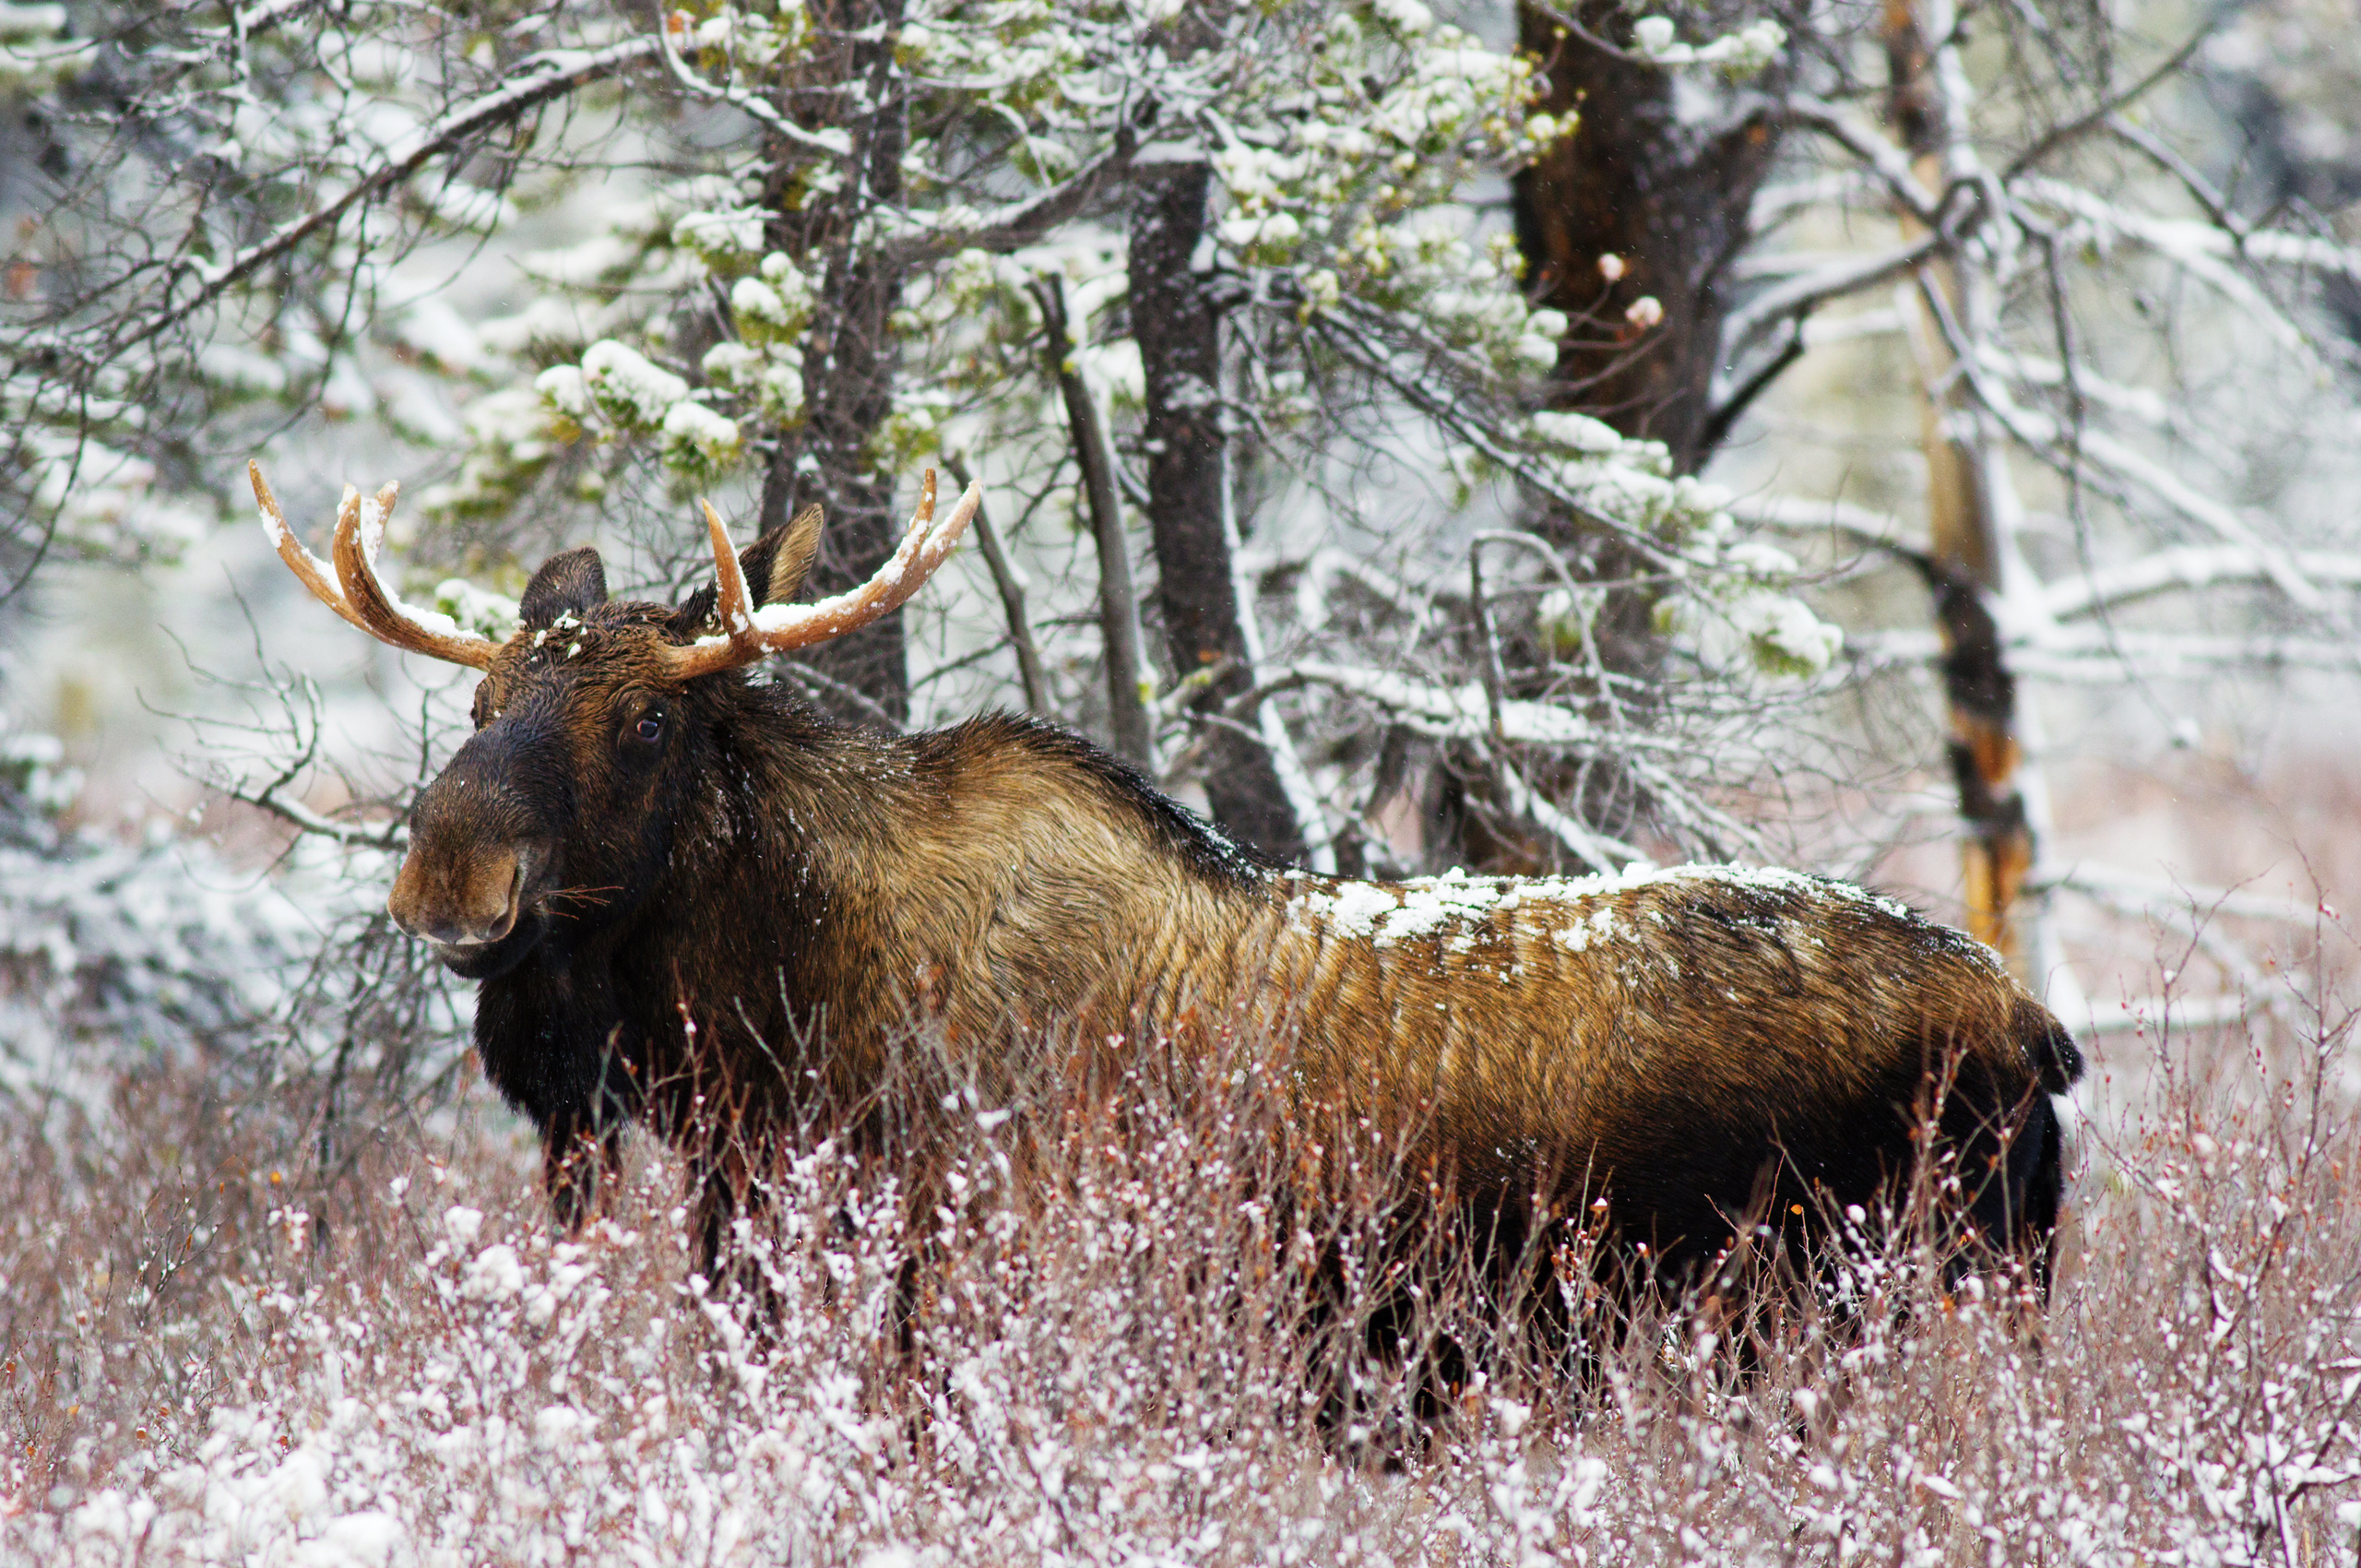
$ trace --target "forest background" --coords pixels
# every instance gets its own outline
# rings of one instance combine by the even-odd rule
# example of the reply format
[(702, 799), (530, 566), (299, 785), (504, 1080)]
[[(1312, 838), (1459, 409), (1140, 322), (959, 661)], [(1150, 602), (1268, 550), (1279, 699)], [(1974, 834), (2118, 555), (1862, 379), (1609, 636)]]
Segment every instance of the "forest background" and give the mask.
[[(257, 457), (315, 549), (344, 484), (404, 483), (383, 567), (413, 602), (498, 636), (544, 555), (595, 542), (612, 582), (647, 598), (694, 589), (708, 567), (693, 497), (709, 494), (743, 540), (817, 500), (830, 515), (820, 591), (857, 583), (889, 552), (924, 468), (988, 488), (979, 539), (907, 610), (806, 659), (773, 662), (814, 701), (857, 722), (924, 727), (1000, 705), (1075, 725), (1227, 830), (1283, 858), (1348, 874), (1585, 872), (1695, 858), (1800, 865), (1872, 882), (1998, 945), (2085, 1041), (2091, 1261), (2069, 1323), (2282, 1325), (2239, 1364), (2190, 1372), (2177, 1408), (2187, 1480), (2082, 1489), (2011, 1470), (2064, 1409), (2106, 1431), (2127, 1474), (2161, 1466), (2119, 1354), (2041, 1361), (1970, 1332), (1974, 1376), (2033, 1390), (1974, 1508), (1956, 1454), (1845, 1485), (1877, 1444), (1842, 1428), (1728, 1461), (1760, 1484), (1725, 1515), (1643, 1483), (1697, 1464), (1727, 1413), (1591, 1439), (1570, 1408), (1551, 1465), (1519, 1445), (1525, 1418), (1494, 1414), (1432, 1495), (1370, 1523), (1372, 1552), (1625, 1550), (1679, 1556), (1692, 1525), (1723, 1542), (1851, 1498), (1831, 1535), (1934, 1554), (2025, 1529), (2064, 1550), (2303, 1554), (2351, 1550), (2353, 1207), (2341, 1194), (2357, 1089), (2339, 1000), (2350, 987), (2361, 531), (2352, 519), (2361, 441), (2361, 26), (2329, 6), (1891, 4), (1191, 6), (1071, 0), (836, 0), (682, 9), (532, 6), (0, 5), (0, 1083), (27, 1199), (6, 1325), (14, 1420), (9, 1463), (35, 1535), (113, 1500), (169, 1524), (160, 1552), (248, 1550), (257, 1497), (340, 1430), (321, 1362), (271, 1366), (252, 1281), (370, 1290), (400, 1310), (508, 1299), (456, 1273), (499, 1242), (394, 1194), (420, 1159), (512, 1220), (524, 1255), (557, 1268), (509, 1190), (516, 1128), (486, 1102), (464, 1053), (467, 989), (431, 968), (382, 912), (403, 809), (464, 731), (469, 687), (351, 633), (273, 560), (243, 464)], [(1200, 1550), (1136, 1520), (1075, 1553), (1247, 1555), (1350, 1501), (1358, 1481), (1293, 1427), (1270, 1428), (1271, 1451), (1309, 1488)], [(383, 1514), (386, 1552), (431, 1553), (414, 1493), (385, 1494), (345, 1445), (321, 1448), (320, 1501), (263, 1508), (288, 1550), (325, 1551), (340, 1521)], [(1014, 1531), (1059, 1512), (1039, 1466), (955, 1494)], [(741, 1435), (796, 1420), (841, 1437), (841, 1401), (720, 1408)], [(1109, 1464), (1163, 1464), (1164, 1417), (1136, 1411)], [(793, 1550), (894, 1549), (893, 1508)], [(1513, 1504), (1503, 1467), (1548, 1470), (1555, 1502)], [(644, 1459), (646, 1413), (583, 1417)], [(2311, 1270), (2240, 1269), (2294, 1230)], [(386, 1464), (414, 1480), (452, 1419)], [(995, 1407), (1057, 1426), (1026, 1380)], [(408, 1234), (381, 1277), (360, 1237)], [(172, 1323), (208, 1354), (151, 1351)]]

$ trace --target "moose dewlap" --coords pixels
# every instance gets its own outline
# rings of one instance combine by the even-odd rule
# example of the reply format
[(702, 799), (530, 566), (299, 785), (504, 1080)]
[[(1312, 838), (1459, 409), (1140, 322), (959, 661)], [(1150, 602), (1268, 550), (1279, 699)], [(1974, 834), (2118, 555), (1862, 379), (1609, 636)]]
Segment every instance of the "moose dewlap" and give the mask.
[(1977, 943), (1851, 885), (1792, 873), (1697, 866), (1616, 878), (1348, 881), (1274, 866), (1245, 852), (1070, 731), (1003, 714), (905, 736), (850, 729), (742, 671), (767, 654), (835, 637), (898, 608), (946, 557), (979, 503), (975, 489), (938, 522), (931, 471), (904, 545), (866, 586), (815, 604), (794, 604), (821, 530), (817, 507), (737, 553), (708, 506), (717, 581), (678, 607), (609, 600), (595, 552), (558, 554), (530, 580), (516, 634), (494, 643), (400, 605), (372, 564), (396, 491), (344, 497), (329, 571), (287, 529), (257, 469), (251, 476), (275, 547), (313, 592), (356, 626), (399, 647), (482, 670), (472, 735), (417, 801), (390, 913), (481, 988), (474, 1036), (488, 1078), (540, 1127), (559, 1220), (578, 1222), (625, 1123), (645, 1116), (692, 1167), (698, 1255), (712, 1269), (762, 1154), (864, 1097), (914, 1018), (939, 1032), (981, 1081), (1029, 1035), (1213, 1050), (1211, 1019), (1245, 1023), (1277, 1053), (1299, 1113), (1365, 1115), (1395, 1134), (1419, 1182), (1522, 1222), (1605, 1198), (1617, 1230), (1672, 1263), (1713, 1256), (1750, 1211), (1820, 1213), (1877, 1199), (1911, 1172), (1929, 1111), (1956, 1173), (1956, 1221), (2044, 1279), (2059, 1196), (2059, 1127), (2051, 1101), (2082, 1070), (2070, 1037)]

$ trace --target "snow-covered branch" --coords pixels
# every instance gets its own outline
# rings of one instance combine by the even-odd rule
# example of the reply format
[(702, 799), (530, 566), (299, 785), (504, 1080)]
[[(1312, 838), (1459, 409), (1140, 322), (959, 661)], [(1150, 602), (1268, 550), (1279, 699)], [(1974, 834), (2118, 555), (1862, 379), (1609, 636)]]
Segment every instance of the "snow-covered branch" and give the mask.
[(1952, 242), (1939, 232), (1930, 232), (1911, 241), (1872, 253), (1831, 263), (1762, 291), (1730, 313), (1722, 336), (1727, 353), (1743, 349), (1778, 320), (1812, 311), (1820, 305), (1907, 273), (1948, 247)]
[(684, 14), (660, 16), (658, 28), (653, 39), (642, 42), (660, 50), (661, 57), (673, 78), (694, 96), (741, 111), (779, 137), (802, 148), (836, 159), (845, 156), (851, 149), (851, 138), (846, 131), (834, 127), (816, 131), (799, 124), (759, 94), (731, 85), (711, 81), (694, 69), (681, 54), (673, 32), (675, 19)]
[(1051, 230), (1081, 215), (1121, 183), (1139, 147), (1134, 126), (1153, 115), (1152, 107), (1120, 126), (1110, 145), (1067, 179), (1035, 196), (985, 211), (956, 208), (896, 232), (881, 242), (881, 248), (893, 266), (907, 267), (920, 265), (969, 249), (1002, 254), (1037, 243)]
[(1892, 517), (1846, 502), (1760, 493), (1737, 496), (1726, 508), (1738, 522), (1797, 537), (1834, 535), (1858, 547), (1922, 556), (1927, 541)]
[[(2298, 668), (2346, 672), (2361, 671), (2361, 648), (2344, 641), (2257, 635), (2236, 636), (2136, 632), (2079, 625), (2030, 634), (2019, 629), (2003, 637), (2002, 646), (2022, 672), (2055, 680), (2105, 683), (2121, 681), (2127, 664), (2149, 677), (2209, 677), (2226, 671)], [(1856, 631), (1847, 637), (1846, 655), (1861, 669), (1934, 664), (1945, 656), (1944, 644), (1934, 630)]]
[(1347, 326), (1345, 312), (1329, 312), (1314, 317), (1313, 326), (1340, 356), (1386, 386), (1413, 408), (1489, 460), (1559, 505), (1585, 524), (1619, 539), (1645, 562), (1658, 569), (1674, 569), (1674, 562), (1658, 541), (1619, 518), (1603, 512), (1591, 501), (1568, 485), (1552, 468), (1517, 449), (1475, 408), (1453, 395), (1449, 386), (1397, 367), (1391, 349), (1366, 321)]
[[(332, 230), (350, 213), (397, 189), (437, 159), (460, 151), (475, 138), (646, 60), (657, 53), (656, 40), (643, 37), (593, 51), (557, 50), (528, 56), (496, 88), (461, 104), (388, 148), (384, 160), (363, 172), (333, 199), (218, 263), (184, 258), (175, 271), (198, 279), (196, 291), (155, 315), (138, 319), (136, 336), (144, 340), (173, 329), (314, 236)], [(21, 341), (15, 358), (21, 363), (37, 363), (58, 356), (89, 364), (89, 358), (55, 334), (41, 334)]]
[(1939, 227), (1940, 197), (1919, 181), (1905, 152), (1877, 131), (1821, 100), (1795, 93), (1785, 100), (1780, 113), (1788, 122), (1812, 129), (1846, 149), (1873, 172), (1893, 199), (1930, 230)]
[(328, 817), (281, 792), (287, 780), (282, 778), (258, 789), (239, 785), (224, 785), (224, 795), (273, 815), (308, 835), (317, 836), (343, 846), (388, 849), (400, 849), (409, 842), (408, 823), (399, 819), (373, 826), (343, 822)]
[(2244, 545), (2174, 547), (2049, 585), (2044, 594), (2051, 615), (2060, 620), (2094, 613), (2169, 592), (2199, 592), (2222, 585), (2253, 583), (2278, 585), (2283, 572), (2290, 569), (2305, 583), (2313, 587), (2361, 588), (2361, 555), (2323, 552), (2295, 552), (2284, 557), (2270, 557)]

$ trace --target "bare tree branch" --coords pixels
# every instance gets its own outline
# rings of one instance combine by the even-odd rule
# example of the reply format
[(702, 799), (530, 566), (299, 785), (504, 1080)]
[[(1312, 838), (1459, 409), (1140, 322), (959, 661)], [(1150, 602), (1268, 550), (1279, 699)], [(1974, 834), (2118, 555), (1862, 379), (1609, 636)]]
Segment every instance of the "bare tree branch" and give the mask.
[[(457, 107), (418, 133), (409, 145), (397, 149), (333, 200), (214, 267), (185, 257), (174, 264), (172, 281), (190, 272), (201, 278), (200, 286), (192, 296), (139, 323), (139, 336), (148, 338), (170, 331), (279, 258), (318, 233), (334, 228), (348, 213), (394, 190), (438, 158), (460, 150), (469, 140), (650, 57), (657, 52), (657, 40), (642, 38), (594, 51), (551, 51), (527, 57), (499, 87)], [(89, 363), (86, 356), (72, 353), (58, 334), (42, 334), (20, 342), (16, 358), (23, 363), (58, 353)]]
[[(1024, 583), (1007, 557), (1001, 539), (987, 515), (987, 507), (979, 504), (974, 520), (979, 544), (1001, 598), (1019, 670), (1020, 681), (1027, 711), (1041, 717), (1051, 714), (1046, 678), (1029, 624)], [(946, 454), (943, 464), (963, 493), (974, 481), (962, 457)]]

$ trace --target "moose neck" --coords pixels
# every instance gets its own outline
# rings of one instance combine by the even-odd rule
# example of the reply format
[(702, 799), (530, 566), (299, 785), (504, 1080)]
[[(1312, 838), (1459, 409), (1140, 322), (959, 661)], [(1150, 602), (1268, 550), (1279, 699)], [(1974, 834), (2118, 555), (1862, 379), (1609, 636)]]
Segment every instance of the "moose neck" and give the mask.
[(799, 1038), (823, 1030), (832, 1070), (868, 1073), (868, 1053), (911, 1023), (931, 1019), (976, 1050), (987, 1040), (1088, 1016), (1112, 1028), (1150, 1000), (1167, 966), (1200, 966), (1209, 947), (1225, 958), (1240, 932), (1238, 901), (1268, 902), (1267, 873), (1095, 749), (1065, 732), (999, 714), (932, 732), (887, 737), (851, 730), (756, 691), (737, 732), (722, 732), (721, 787), (691, 809), (715, 814), (707, 830), (687, 835), (675, 857), (681, 897), (650, 899), (650, 908), (692, 909), (709, 903), (752, 913), (743, 932), (712, 933), (716, 943), (736, 943), (731, 1008)]

